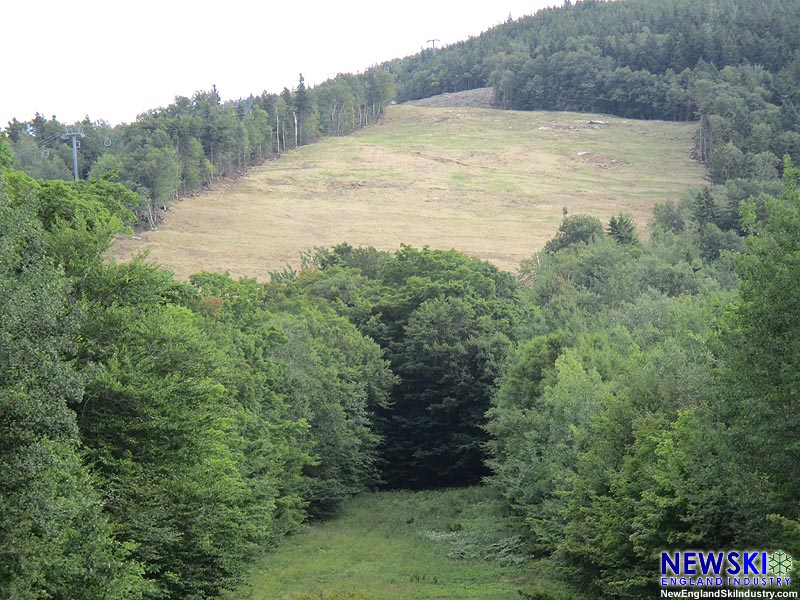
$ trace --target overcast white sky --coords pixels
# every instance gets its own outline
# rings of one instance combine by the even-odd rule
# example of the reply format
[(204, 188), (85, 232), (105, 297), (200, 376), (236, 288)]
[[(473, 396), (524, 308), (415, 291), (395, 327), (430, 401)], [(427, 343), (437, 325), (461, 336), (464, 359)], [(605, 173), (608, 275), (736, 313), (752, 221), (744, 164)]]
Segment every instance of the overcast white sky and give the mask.
[(3, 58), (0, 73), (0, 129), (14, 116), (21, 121), (30, 120), (37, 111), (48, 117), (55, 115), (61, 122), (73, 122), (87, 115), (93, 120), (104, 119), (113, 124), (133, 121), (140, 112), (170, 104), (177, 95), (190, 96), (215, 84), (224, 100), (295, 87), (302, 72), (308, 85), (315, 85), (340, 72), (359, 72), (376, 63), (416, 53), (432, 39), (438, 39), (437, 46), (452, 43), (477, 35), (508, 18), (532, 14), (561, 0), (488, 0), (469, 5), (462, 0), (396, 0), (392, 1), (330, 0), (324, 2), (296, 0), (229, 1), (167, 0), (4, 0), (0, 9), (0, 46)]

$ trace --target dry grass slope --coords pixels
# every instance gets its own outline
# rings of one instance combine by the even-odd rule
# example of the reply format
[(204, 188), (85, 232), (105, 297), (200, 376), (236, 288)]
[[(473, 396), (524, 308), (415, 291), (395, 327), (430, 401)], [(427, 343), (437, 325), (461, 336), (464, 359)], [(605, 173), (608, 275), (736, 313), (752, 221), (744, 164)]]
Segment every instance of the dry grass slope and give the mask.
[[(268, 279), (269, 273), (288, 265), (299, 266), (301, 251), (343, 243), (392, 250), (403, 244), (458, 250), (511, 271), (555, 234), (565, 206), (570, 212), (591, 214), (606, 222), (613, 212), (631, 212), (642, 230), (650, 217), (654, 203), (675, 198), (686, 188), (703, 183), (703, 167), (689, 159), (695, 130), (694, 124), (627, 120), (603, 116), (556, 112), (518, 112), (466, 107), (435, 108), (402, 105), (390, 107), (381, 124), (345, 138), (330, 138), (287, 154), (214, 191), (174, 204), (159, 230), (117, 240), (111, 255), (123, 261), (149, 247), (151, 259), (185, 278), (198, 271), (228, 271), (233, 275)], [(589, 120), (600, 120), (606, 124), (590, 125)]]

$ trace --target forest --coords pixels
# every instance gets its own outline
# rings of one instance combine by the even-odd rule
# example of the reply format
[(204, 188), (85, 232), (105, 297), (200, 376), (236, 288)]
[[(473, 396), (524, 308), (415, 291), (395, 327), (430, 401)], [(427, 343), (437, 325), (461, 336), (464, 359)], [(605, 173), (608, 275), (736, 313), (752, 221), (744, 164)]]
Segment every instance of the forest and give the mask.
[(190, 196), (208, 188), (221, 178), (239, 176), (247, 168), (325, 136), (343, 136), (377, 121), (395, 94), (394, 79), (382, 69), (372, 68), (361, 74), (341, 74), (307, 90), (302, 73), (294, 90), (285, 89), (279, 94), (263, 92), (257, 96), (223, 102), (219, 90), (198, 91), (191, 98), (178, 97), (169, 106), (144, 112), (132, 123), (112, 126), (102, 120), (93, 121), (87, 116), (81, 123), (67, 124), (40, 114), (27, 121), (11, 120), (4, 131), (13, 151), (15, 168), (35, 178), (68, 180), (73, 178), (73, 158), (70, 142), (61, 137), (67, 131), (79, 133), (78, 171), (80, 180), (120, 182), (138, 195), (128, 203), (137, 227), (154, 228), (170, 202), (180, 197)]
[[(484, 485), (496, 495), (533, 556), (551, 560), (578, 597), (635, 599), (658, 594), (657, 560), (669, 548), (761, 548), (800, 552), (800, 452), (796, 422), (800, 362), (800, 120), (798, 4), (787, 0), (630, 0), (609, 3), (583, 0), (500, 26), (479, 37), (319, 85), (224, 103), (215, 88), (113, 128), (86, 120), (79, 180), (73, 181), (61, 123), (43, 118), (8, 124), (0, 141), (0, 588), (7, 599), (212, 598), (244, 581), (249, 563), (311, 519), (331, 518), (345, 498), (369, 489)], [(115, 234), (155, 223), (163, 203), (321, 135), (344, 135), (377, 120), (388, 101), (490, 84), (505, 108), (592, 110), (632, 117), (697, 120), (697, 158), (708, 166), (709, 186), (687, 191), (679, 202), (657, 204), (646, 236), (622, 212), (600, 219), (566, 212), (556, 236), (522, 263), (517, 276), (459, 253), (404, 246), (391, 253), (343, 244), (308, 251), (303, 270), (276, 272), (268, 282), (200, 272), (184, 282), (142, 257), (127, 263), (108, 262), (104, 255)]]

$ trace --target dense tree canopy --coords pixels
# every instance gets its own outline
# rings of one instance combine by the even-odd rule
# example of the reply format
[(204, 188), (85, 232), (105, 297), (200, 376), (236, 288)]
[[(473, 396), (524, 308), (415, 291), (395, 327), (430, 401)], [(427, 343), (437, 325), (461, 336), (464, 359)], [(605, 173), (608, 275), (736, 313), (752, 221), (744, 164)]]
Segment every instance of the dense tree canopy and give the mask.
[(379, 343), (397, 379), (388, 402), (373, 406), (377, 429), (381, 436), (382, 478), (393, 487), (425, 487), (474, 483), (487, 473), (483, 464), (485, 440), (484, 416), (522, 310), (514, 278), (484, 262), (470, 259), (454, 251), (447, 252), (405, 247), (393, 254), (341, 245), (329, 251), (321, 251), (313, 258), (318, 270), (288, 282), (288, 290), (326, 303), (353, 322), (363, 334)]
[(223, 275), (200, 274), (189, 283), (176, 282), (169, 272), (138, 259), (128, 264), (106, 264), (103, 255), (113, 236), (131, 216), (125, 206), (135, 194), (119, 184), (99, 180), (94, 182), (36, 181), (19, 172), (8, 172), (6, 157), (0, 170), (0, 420), (0, 514), (3, 548), (0, 554), (0, 584), (14, 598), (208, 598), (239, 583), (255, 554), (298, 526), (308, 514), (332, 514), (344, 498), (378, 484), (378, 436), (371, 411), (385, 404), (394, 379), (377, 345), (330, 309), (298, 300), (267, 311), (268, 289), (252, 280), (234, 281)]
[(0, 164), (0, 524), (0, 587), (8, 597), (21, 599), (98, 597), (133, 598), (143, 587), (140, 565), (128, 557), (130, 548), (114, 537), (108, 518), (102, 511), (101, 495), (80, 453), (80, 437), (75, 414), (68, 406), (83, 395), (83, 378), (67, 358), (73, 353), (78, 316), (69, 300), (69, 282), (63, 270), (48, 252), (47, 235), (29, 198), (8, 194), (8, 172)]
[[(511, 356), (489, 414), (491, 482), (526, 532), (531, 551), (566, 566), (576, 587), (594, 597), (638, 598), (659, 592), (652, 558), (666, 548), (784, 547), (789, 554), (798, 547), (794, 444), (795, 327), (797, 224), (797, 170), (786, 162), (782, 196), (743, 204), (741, 218), (726, 228), (707, 190), (686, 198), (681, 205), (659, 207), (648, 244), (631, 244), (619, 237), (619, 218), (613, 216), (606, 235), (566, 245), (523, 264), (531, 310), (524, 337)], [(728, 242), (709, 252), (709, 226)], [(557, 243), (572, 229), (570, 216), (553, 242)]]

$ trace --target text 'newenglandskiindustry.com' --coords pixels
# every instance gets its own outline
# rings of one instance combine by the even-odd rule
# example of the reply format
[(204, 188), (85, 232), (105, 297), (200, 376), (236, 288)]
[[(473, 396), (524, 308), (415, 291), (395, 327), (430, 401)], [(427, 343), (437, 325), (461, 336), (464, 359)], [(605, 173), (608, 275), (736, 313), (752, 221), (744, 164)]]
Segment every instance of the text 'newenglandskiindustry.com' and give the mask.
[(761, 598), (765, 599), (780, 598), (798, 598), (798, 592), (794, 591), (774, 590), (754, 590), (732, 589), (697, 590), (683, 589), (662, 589), (660, 592), (660, 598), (687, 598), (691, 599), (706, 598)]

